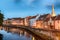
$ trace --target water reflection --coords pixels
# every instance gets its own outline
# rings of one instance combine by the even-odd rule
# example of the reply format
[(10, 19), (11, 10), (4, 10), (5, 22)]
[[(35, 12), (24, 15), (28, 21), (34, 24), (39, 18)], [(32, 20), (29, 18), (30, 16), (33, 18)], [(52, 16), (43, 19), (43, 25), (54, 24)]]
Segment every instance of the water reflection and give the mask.
[(35, 38), (31, 35), (25, 31), (24, 30), (20, 30), (16, 31), (17, 29), (14, 31), (10, 31), (0, 30), (0, 33), (3, 34), (3, 40), (35, 40)]
[(51, 37), (55, 40), (60, 40), (60, 32), (50, 32), (42, 31), (39, 33), (42, 33)]
[(55, 33), (54, 35), (54, 39), (56, 40), (60, 40), (60, 33)]
[[(36, 37), (34, 34), (31, 34), (31, 32), (30, 33), (24, 30), (24, 29), (16, 29), (16, 28), (12, 28), (8, 30), (5, 29), (5, 30), (0, 30), (0, 33), (3, 34), (3, 40), (41, 40), (40, 38)], [(47, 35), (50, 36), (55, 39), (54, 40), (60, 40), (60, 33), (57, 32), (47, 32), (47, 31), (36, 31)], [(6, 30), (6, 31), (5, 30)]]

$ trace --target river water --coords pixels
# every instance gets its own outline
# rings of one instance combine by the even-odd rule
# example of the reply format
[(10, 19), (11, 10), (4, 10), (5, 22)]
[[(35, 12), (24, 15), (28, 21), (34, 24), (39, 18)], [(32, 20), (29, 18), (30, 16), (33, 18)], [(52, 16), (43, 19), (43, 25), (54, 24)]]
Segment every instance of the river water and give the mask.
[(3, 34), (3, 40), (35, 40), (35, 38), (30, 34), (25, 31), (20, 30), (18, 33), (16, 30), (12, 31), (8, 32), (10, 31), (0, 30), (0, 34)]
[[(4, 30), (0, 30), (0, 34), (3, 34), (3, 40), (42, 40), (39, 38), (37, 39), (37, 37), (32, 35), (32, 34), (27, 32), (27, 31), (20, 29), (11, 29), (11, 31)], [(60, 33), (56, 32), (58, 33), (47, 32), (41, 31), (39, 32), (42, 33), (46, 35), (51, 36), (53, 38), (55, 39), (53, 40), (60, 40)]]

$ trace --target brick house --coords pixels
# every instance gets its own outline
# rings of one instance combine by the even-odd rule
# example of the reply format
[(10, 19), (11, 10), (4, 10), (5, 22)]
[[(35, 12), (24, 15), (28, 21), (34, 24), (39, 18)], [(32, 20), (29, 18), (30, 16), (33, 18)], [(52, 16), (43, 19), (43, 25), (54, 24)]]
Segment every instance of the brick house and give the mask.
[(5, 24), (10, 25), (24, 25), (24, 18), (9, 18), (11, 19), (4, 20), (3, 24), (4, 24), (7, 25)]
[(60, 17), (59, 19), (60, 15), (57, 15), (57, 17), (54, 10), (54, 6), (52, 6), (52, 13), (51, 14), (47, 14), (41, 15), (40, 16), (36, 21), (36, 28), (41, 28), (54, 29), (60, 29)]

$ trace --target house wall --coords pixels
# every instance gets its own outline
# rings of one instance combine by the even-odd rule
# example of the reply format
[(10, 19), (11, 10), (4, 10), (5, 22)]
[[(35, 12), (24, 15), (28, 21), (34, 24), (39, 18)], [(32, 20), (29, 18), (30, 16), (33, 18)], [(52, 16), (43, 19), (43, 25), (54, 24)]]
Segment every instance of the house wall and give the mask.
[(60, 20), (56, 20), (55, 23), (55, 29), (60, 29)]
[(13, 25), (24, 25), (24, 20), (14, 20), (10, 23)]
[(6, 19), (5, 21), (4, 19), (3, 24), (7, 24), (8, 23)]
[(26, 19), (25, 17), (24, 22), (25, 26), (29, 26), (30, 22), (27, 17)]
[(43, 22), (43, 28), (50, 28), (48, 26), (48, 22)]
[(43, 28), (43, 22), (41, 21), (36, 21), (36, 27), (34, 28)]
[(6, 20), (8, 21), (4, 21), (3, 24), (4, 24), (7, 25), (5, 24), (10, 25), (24, 25), (24, 20)]
[(58, 23), (59, 26), (59, 30), (60, 28), (60, 21), (59, 19), (59, 25)]
[(59, 29), (59, 25), (58, 27), (59, 24), (57, 19), (55, 22), (55, 29)]

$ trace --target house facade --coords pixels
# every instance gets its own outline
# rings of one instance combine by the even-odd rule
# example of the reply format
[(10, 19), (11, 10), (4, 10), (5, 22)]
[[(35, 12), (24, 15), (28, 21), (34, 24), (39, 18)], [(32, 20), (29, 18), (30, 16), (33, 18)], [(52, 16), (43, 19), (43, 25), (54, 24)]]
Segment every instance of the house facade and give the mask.
[(60, 15), (56, 15), (54, 10), (54, 6), (52, 6), (52, 13), (51, 14), (47, 14), (41, 15), (40, 16), (36, 21), (36, 28), (41, 28), (46, 29), (44, 28), (49, 29), (60, 29)]
[(36, 17), (37, 15), (33, 16), (29, 16), (24, 18), (10, 18), (6, 20), (4, 20), (3, 24), (6, 25), (18, 25), (27, 26), (31, 26), (31, 19), (37, 18)]
[(24, 25), (24, 18), (13, 18), (5, 20), (4, 20), (3, 24), (8, 25)]
[[(54, 9), (54, 5), (52, 6), (52, 10), (51, 14), (49, 14), (39, 15), (39, 17), (37, 17), (38, 15), (32, 16), (28, 16), (24, 18), (13, 18), (5, 20), (4, 20), (3, 24), (8, 25), (19, 25), (30, 26), (34, 28), (38, 28), (49, 29), (60, 29), (60, 15), (56, 15)], [(36, 18), (37, 18), (37, 19), (36, 20)]]

